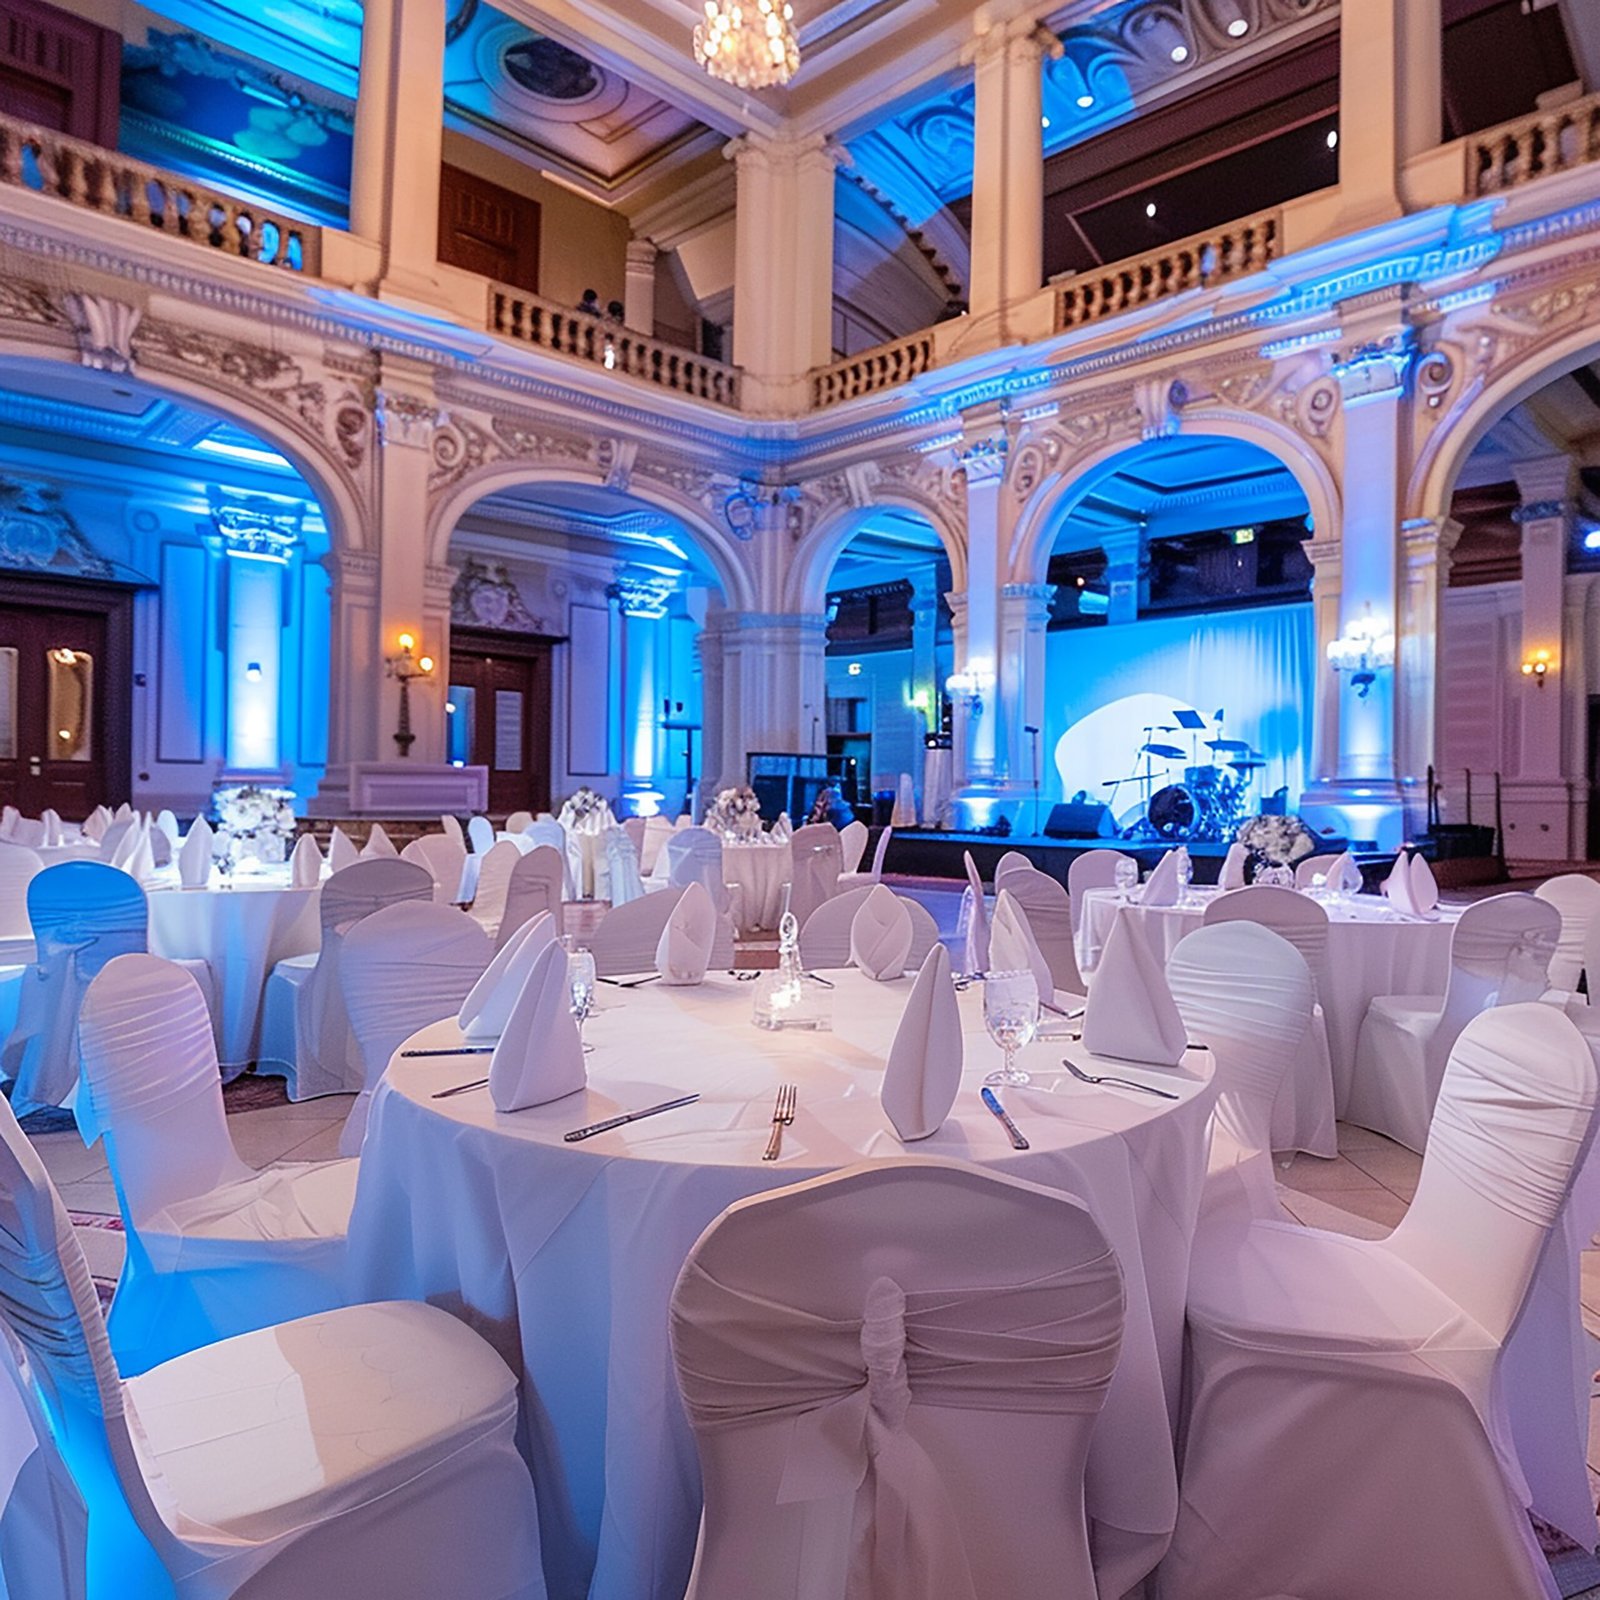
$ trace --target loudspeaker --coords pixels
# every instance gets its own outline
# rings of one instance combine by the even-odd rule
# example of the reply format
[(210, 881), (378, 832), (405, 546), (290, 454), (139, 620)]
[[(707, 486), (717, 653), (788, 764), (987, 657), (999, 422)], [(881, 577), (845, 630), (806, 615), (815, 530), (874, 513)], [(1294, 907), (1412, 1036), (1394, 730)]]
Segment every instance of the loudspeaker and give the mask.
[(1055, 804), (1043, 831), (1046, 836), (1060, 838), (1099, 838), (1102, 822), (1108, 815), (1107, 807), (1099, 802)]

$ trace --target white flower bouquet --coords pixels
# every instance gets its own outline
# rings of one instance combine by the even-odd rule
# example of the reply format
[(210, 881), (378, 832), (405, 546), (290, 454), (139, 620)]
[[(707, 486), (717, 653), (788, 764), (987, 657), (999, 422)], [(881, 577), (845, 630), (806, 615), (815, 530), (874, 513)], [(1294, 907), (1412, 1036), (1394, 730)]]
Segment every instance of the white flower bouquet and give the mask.
[(1237, 840), (1252, 856), (1257, 866), (1289, 866), (1316, 850), (1316, 840), (1307, 825), (1295, 814), (1259, 815), (1242, 822), (1237, 833)]
[(235, 840), (251, 842), (236, 852), (269, 863), (284, 861), (296, 830), (293, 790), (247, 784), (219, 787), (212, 792), (212, 808), (220, 832)]
[(760, 831), (761, 822), (759, 798), (747, 784), (725, 788), (717, 793), (708, 811), (706, 819), (707, 825), (727, 835), (741, 837), (752, 836)]
[(587, 785), (583, 785), (564, 802), (557, 818), (562, 825), (570, 828), (579, 826), (602, 814), (606, 810), (607, 803), (602, 796)]

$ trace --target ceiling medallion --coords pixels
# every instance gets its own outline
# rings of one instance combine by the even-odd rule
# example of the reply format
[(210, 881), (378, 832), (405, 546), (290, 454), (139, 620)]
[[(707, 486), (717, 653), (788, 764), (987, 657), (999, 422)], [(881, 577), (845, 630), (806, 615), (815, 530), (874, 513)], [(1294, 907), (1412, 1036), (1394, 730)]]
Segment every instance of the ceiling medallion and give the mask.
[(695, 28), (693, 39), (695, 55), (710, 75), (745, 89), (759, 89), (787, 83), (799, 67), (799, 53), (791, 6), (782, 0), (704, 0), (705, 19)]

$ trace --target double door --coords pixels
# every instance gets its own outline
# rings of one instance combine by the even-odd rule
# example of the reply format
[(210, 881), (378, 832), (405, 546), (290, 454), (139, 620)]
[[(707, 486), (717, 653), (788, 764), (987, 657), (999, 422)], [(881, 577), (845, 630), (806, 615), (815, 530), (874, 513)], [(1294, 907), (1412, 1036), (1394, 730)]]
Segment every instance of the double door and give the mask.
[(549, 810), (551, 795), (551, 644), (517, 637), (501, 641), (477, 641), (457, 630), (452, 639), (447, 697), (447, 754), (452, 763), (488, 767), (488, 809), (502, 815), (520, 809)]

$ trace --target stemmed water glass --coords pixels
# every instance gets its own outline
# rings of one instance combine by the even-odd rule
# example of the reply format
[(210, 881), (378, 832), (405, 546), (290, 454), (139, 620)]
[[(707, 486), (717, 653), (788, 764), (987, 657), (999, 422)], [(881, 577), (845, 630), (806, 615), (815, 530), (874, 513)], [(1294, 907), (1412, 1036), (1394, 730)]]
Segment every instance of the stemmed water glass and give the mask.
[(1115, 863), (1115, 885), (1125, 899), (1137, 885), (1139, 880), (1139, 869), (1137, 861), (1133, 858), (1124, 856)]
[(1178, 886), (1178, 906), (1185, 906), (1189, 905), (1189, 894), (1192, 877), (1192, 862), (1186, 846), (1180, 845), (1176, 851), (1175, 867)]
[(1030, 1076), (1015, 1066), (1016, 1053), (1034, 1039), (1039, 1019), (1039, 997), (1037, 983), (1031, 970), (988, 973), (983, 982), (984, 1021), (990, 1037), (1005, 1052), (1002, 1068), (985, 1076), (985, 1084), (998, 1086), (1022, 1086), (1031, 1082)]
[(230, 876), (234, 863), (234, 853), (236, 841), (233, 835), (224, 829), (219, 828), (212, 837), (212, 856), (213, 862), (222, 879), (222, 885), (224, 889), (232, 887)]
[(580, 1040), (584, 1053), (591, 1053), (594, 1047), (583, 1041), (583, 1026), (592, 1008), (597, 978), (594, 958), (588, 950), (568, 948), (568, 977), (571, 1013), (576, 1021)]

